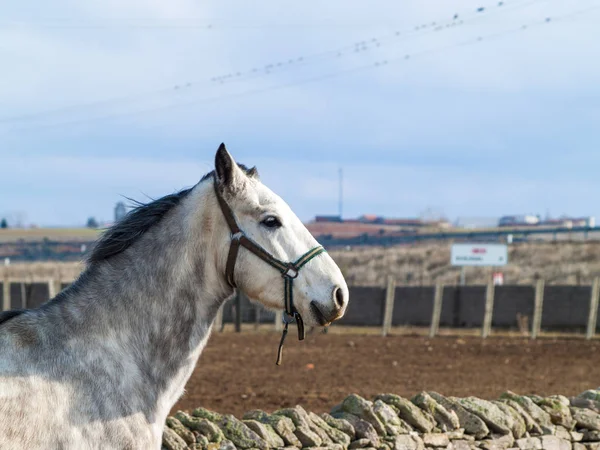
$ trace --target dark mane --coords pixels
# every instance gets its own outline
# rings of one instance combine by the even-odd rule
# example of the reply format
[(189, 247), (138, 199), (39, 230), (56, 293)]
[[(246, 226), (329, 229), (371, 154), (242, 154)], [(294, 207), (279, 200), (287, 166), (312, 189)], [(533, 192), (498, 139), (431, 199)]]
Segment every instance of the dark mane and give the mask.
[[(90, 265), (103, 261), (126, 250), (153, 226), (157, 224), (169, 211), (177, 205), (190, 193), (193, 188), (189, 188), (166, 196), (145, 204), (134, 200), (129, 199), (136, 205), (135, 208), (128, 212), (124, 218), (104, 232), (94, 246), (88, 259)], [(248, 169), (245, 165), (238, 163), (238, 166), (248, 175), (255, 173), (255, 169)], [(200, 183), (210, 178), (214, 178), (214, 170), (201, 177)]]
[(95, 245), (88, 259), (89, 264), (98, 263), (122, 252), (128, 248), (153, 226), (157, 224), (169, 211), (177, 205), (191, 192), (192, 187), (163, 197), (146, 204), (132, 200), (137, 206), (126, 214), (124, 218), (104, 232)]
[(26, 312), (28, 310), (22, 309), (13, 309), (15, 310), (10, 310), (2, 312), (0, 312), (0, 326), (6, 322)]

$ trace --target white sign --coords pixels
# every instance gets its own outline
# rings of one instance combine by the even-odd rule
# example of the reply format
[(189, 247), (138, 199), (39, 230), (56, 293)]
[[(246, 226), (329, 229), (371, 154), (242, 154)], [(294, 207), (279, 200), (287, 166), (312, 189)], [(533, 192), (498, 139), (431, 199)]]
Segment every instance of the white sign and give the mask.
[(508, 263), (507, 248), (506, 244), (453, 244), (451, 251), (451, 264), (457, 266), (503, 266)]

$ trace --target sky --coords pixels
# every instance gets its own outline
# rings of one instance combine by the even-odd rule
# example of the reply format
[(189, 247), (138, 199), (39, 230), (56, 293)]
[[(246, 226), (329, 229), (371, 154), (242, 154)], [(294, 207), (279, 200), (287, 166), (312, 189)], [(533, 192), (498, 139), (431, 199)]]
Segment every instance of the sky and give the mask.
[(600, 216), (600, 206), (595, 200), (600, 190), (600, 49), (600, 0), (516, 0), (508, 1), (374, 0), (282, 1), (106, 0), (0, 1), (0, 216), (40, 226), (79, 226), (92, 216), (104, 222), (112, 219), (114, 205), (125, 196), (141, 200), (159, 197), (193, 185), (213, 167), (215, 150), (223, 141), (238, 162), (257, 166), (263, 182), (284, 198), (303, 221), (319, 214), (338, 214), (338, 169), (343, 168), (343, 216), (352, 218), (368, 212), (391, 217), (417, 217), (427, 211), (453, 219), (469, 217), (492, 218), (507, 214)]

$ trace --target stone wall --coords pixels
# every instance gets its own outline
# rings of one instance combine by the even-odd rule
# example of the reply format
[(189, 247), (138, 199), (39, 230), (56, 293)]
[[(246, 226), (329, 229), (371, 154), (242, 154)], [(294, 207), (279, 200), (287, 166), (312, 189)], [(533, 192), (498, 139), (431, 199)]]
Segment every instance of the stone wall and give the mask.
[(164, 428), (163, 449), (170, 450), (198, 449), (209, 450), (258, 449), (314, 449), (344, 450), (348, 449), (409, 450), (441, 449), (468, 450), (476, 449), (493, 450), (517, 449), (522, 450), (600, 450), (600, 389), (587, 391), (576, 397), (569, 398), (559, 395), (547, 397), (525, 396), (506, 391), (498, 400), (488, 401), (473, 397), (461, 398), (447, 397), (435, 392), (422, 392), (409, 400), (393, 394), (381, 394), (369, 401), (355, 394), (350, 395), (328, 413), (318, 414), (306, 411), (300, 406), (278, 410), (270, 414), (260, 410), (248, 411), (241, 419), (200, 408), (188, 413), (180, 411), (168, 418)]

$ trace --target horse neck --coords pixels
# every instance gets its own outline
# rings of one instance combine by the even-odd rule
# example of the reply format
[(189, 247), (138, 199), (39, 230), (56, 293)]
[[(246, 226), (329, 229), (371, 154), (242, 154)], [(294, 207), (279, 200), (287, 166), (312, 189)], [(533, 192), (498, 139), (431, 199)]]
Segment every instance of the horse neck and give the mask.
[(92, 347), (99, 342), (102, 348), (115, 349), (114, 358), (129, 358), (140, 375), (135, 379), (143, 383), (147, 396), (145, 409), (158, 420), (164, 420), (170, 409), (182, 393), (208, 337), (218, 309), (232, 291), (226, 286), (215, 256), (217, 238), (210, 231), (197, 229), (215, 222), (215, 211), (210, 202), (202, 201), (203, 190), (187, 199), (123, 253), (90, 267), (84, 277), (82, 285), (70, 305), (70, 318), (79, 317), (81, 336)]

